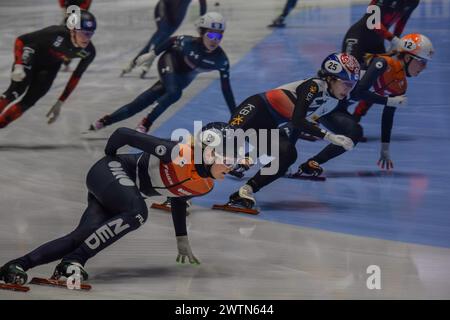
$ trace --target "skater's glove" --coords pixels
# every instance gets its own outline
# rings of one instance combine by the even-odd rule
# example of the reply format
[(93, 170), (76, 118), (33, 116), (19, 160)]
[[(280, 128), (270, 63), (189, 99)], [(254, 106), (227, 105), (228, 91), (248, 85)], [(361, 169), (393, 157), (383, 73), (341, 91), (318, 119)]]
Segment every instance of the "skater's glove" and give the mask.
[(244, 157), (246, 158), (239, 159), (235, 165), (233, 166), (232, 170), (246, 171), (250, 169), (250, 167), (254, 165), (254, 161), (249, 157)]
[(326, 140), (335, 145), (341, 146), (342, 147), (346, 150), (348, 151), (353, 149), (354, 145), (353, 141), (349, 138), (343, 135), (336, 135), (329, 132), (327, 132), (324, 138)]
[(13, 70), (11, 74), (11, 79), (16, 82), (21, 82), (26, 76), (25, 69), (24, 71), (24, 66), (20, 64), (15, 64)]
[(59, 100), (50, 108), (50, 109), (46, 116), (48, 119), (48, 124), (50, 124), (54, 122), (58, 117), (60, 113), (61, 108), (63, 104), (63, 102)]
[(386, 106), (393, 107), (405, 107), (407, 104), (408, 100), (406, 95), (400, 95), (398, 96), (392, 97), (388, 97), (388, 99), (386, 105)]
[(388, 171), (393, 169), (393, 162), (390, 157), (389, 147), (389, 143), (382, 143), (381, 151), (380, 153), (380, 157), (377, 163), (381, 170), (385, 169), (388, 170)]
[(187, 235), (185, 236), (176, 236), (177, 240), (178, 254), (176, 261), (183, 264), (186, 262), (186, 256), (188, 259), (190, 264), (200, 264), (200, 261), (196, 258), (192, 252)]
[(154, 60), (156, 57), (156, 55), (154, 51), (153, 50), (148, 53), (141, 55), (136, 59), (136, 66), (140, 66), (144, 64), (148, 65), (146, 66), (150, 66), (152, 65)]
[(399, 37), (395, 36), (392, 39), (390, 44), (389, 51), (391, 51), (399, 49), (401, 43), (401, 39)]

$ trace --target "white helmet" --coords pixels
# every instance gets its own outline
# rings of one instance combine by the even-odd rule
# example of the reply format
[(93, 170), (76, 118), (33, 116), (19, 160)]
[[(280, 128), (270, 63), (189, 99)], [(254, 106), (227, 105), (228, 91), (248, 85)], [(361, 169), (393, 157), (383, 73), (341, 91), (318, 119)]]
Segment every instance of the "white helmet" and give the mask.
[(429, 38), (421, 34), (409, 34), (402, 37), (399, 50), (401, 52), (407, 53), (426, 60), (431, 60), (434, 53), (434, 49), (432, 43)]
[(226, 23), (225, 19), (220, 13), (214, 12), (209, 12), (204, 15), (200, 17), (197, 21), (195, 25), (198, 28), (202, 28), (220, 31), (225, 31), (226, 27)]

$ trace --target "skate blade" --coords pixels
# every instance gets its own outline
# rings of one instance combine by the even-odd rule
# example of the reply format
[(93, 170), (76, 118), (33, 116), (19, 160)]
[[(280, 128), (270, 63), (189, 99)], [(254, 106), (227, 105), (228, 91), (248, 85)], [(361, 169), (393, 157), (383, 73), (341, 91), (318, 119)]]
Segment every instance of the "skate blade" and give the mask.
[(212, 209), (216, 210), (220, 210), (233, 212), (250, 214), (255, 215), (259, 214), (259, 210), (255, 209), (244, 208), (233, 206), (226, 204), (224, 205), (213, 205)]
[[(167, 212), (171, 212), (171, 207), (169, 206), (167, 206), (161, 203), (152, 203), (151, 206), (151, 208), (158, 210), (161, 210)], [(186, 216), (188, 216), (190, 215), (190, 211), (186, 210)]]
[(0, 289), (7, 290), (22, 292), (27, 292), (31, 289), (29, 287), (17, 284), (0, 284)]
[(326, 181), (326, 177), (324, 176), (314, 176), (308, 175), (294, 174), (290, 174), (292, 175), (287, 175), (288, 178), (301, 180), (318, 181)]
[(159, 210), (162, 210), (167, 212), (171, 212), (171, 207), (167, 206), (163, 204), (157, 203), (152, 203), (151, 206), (151, 208)]
[[(56, 287), (60, 287), (68, 289), (67, 282), (66, 280), (48, 279), (44, 278), (40, 278), (34, 277), (30, 282), (30, 284), (40, 285), (44, 285)], [(92, 285), (80, 283), (80, 288), (75, 290), (87, 290), (85, 291), (91, 290), (91, 286)]]
[(235, 178), (242, 179), (245, 175), (244, 173), (240, 172), (235, 172), (231, 171), (227, 173), (228, 175), (233, 177)]

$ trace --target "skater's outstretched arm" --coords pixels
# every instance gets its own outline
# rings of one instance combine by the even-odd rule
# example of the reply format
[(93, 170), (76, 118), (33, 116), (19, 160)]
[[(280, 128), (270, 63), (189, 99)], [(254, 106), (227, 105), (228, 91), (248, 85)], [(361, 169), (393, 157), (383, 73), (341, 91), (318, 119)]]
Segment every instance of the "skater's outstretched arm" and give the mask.
[(318, 85), (314, 80), (311, 79), (301, 84), (296, 90), (297, 96), (297, 101), (293, 113), (292, 118), (292, 122), (293, 126), (301, 131), (312, 135), (321, 138), (321, 139), (325, 137), (326, 132), (322, 130), (318, 127), (306, 119), (308, 109), (314, 100), (319, 97), (320, 91)]
[(175, 232), (176, 236), (186, 236), (187, 234), (186, 220), (187, 198), (171, 198), (171, 205), (172, 219), (174, 224)]
[(234, 109), (236, 108), (236, 104), (233, 92), (232, 91), (230, 80), (229, 67), (228, 60), (227, 63), (225, 67), (219, 70), (220, 74), (221, 82), (221, 86), (222, 92), (226, 102), (231, 114), (233, 114)]
[(176, 261), (180, 263), (185, 263), (187, 259), (191, 264), (200, 264), (200, 261), (195, 256), (192, 251), (187, 234), (186, 222), (186, 218), (187, 198), (171, 198), (172, 216), (176, 234), (178, 253)]
[(392, 107), (385, 106), (383, 110), (382, 116), (381, 135), (381, 142), (384, 143), (390, 143), (391, 135), (396, 108)]
[(386, 71), (388, 65), (386, 60), (380, 57), (375, 57), (371, 62), (366, 72), (362, 78), (355, 87), (351, 94), (351, 98), (354, 100), (364, 100), (370, 103), (374, 103), (386, 105), (388, 98), (369, 90), (380, 76)]
[(153, 155), (157, 157), (162, 161), (167, 163), (172, 161), (171, 160), (172, 149), (176, 147), (178, 143), (173, 141), (162, 139), (141, 133), (129, 128), (122, 127), (115, 130), (109, 139), (105, 148), (105, 155), (115, 155), (118, 149), (126, 145), (136, 148)]
[(85, 71), (95, 58), (96, 53), (95, 48), (91, 43), (88, 48), (90, 49), (88, 49), (90, 53), (86, 58), (81, 59), (77, 67), (74, 71), (65, 88), (58, 100), (62, 102), (64, 102), (70, 95), (76, 87), (80, 79)]

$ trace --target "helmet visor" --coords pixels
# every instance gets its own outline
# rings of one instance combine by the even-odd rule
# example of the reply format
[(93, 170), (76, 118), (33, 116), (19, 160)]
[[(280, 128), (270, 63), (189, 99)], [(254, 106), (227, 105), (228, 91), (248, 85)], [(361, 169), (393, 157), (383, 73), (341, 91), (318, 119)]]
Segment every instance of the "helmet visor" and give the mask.
[(205, 34), (208, 39), (213, 41), (217, 41), (217, 42), (221, 41), (223, 37), (223, 33), (211, 31), (207, 31)]

